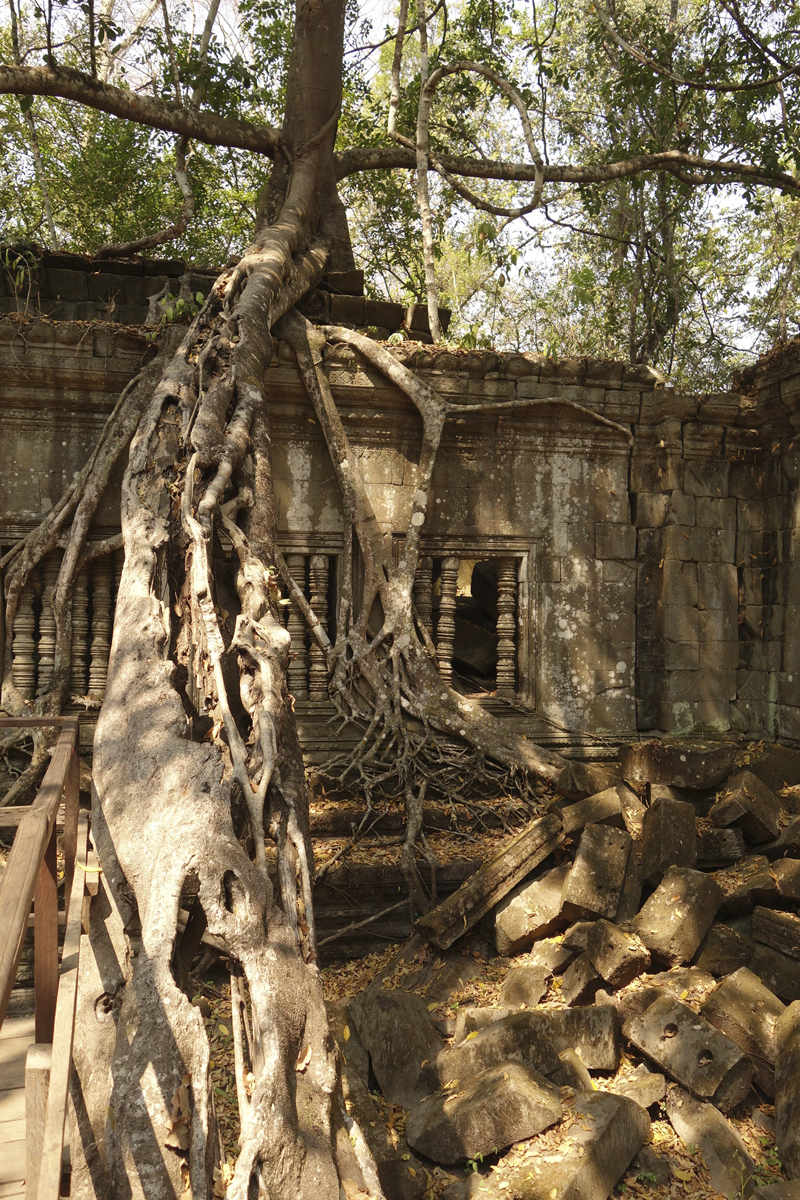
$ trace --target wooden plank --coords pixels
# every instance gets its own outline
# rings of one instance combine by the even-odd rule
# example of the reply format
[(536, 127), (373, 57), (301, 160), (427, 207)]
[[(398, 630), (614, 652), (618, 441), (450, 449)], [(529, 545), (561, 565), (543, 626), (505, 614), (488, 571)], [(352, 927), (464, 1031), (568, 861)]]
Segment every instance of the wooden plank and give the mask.
[(53, 1051), (37, 1200), (58, 1200), (62, 1169), (62, 1152), (68, 1097), (77, 992), (79, 954), (82, 929), (82, 904), (87, 856), (88, 824), (88, 813), (80, 812), (78, 822), (76, 862), (79, 868), (75, 871), (69, 904), (69, 917), (66, 928), (53, 1039)]
[(25, 1118), (18, 1118), (14, 1120), (4, 1121), (0, 1121), (0, 1147), (8, 1142), (25, 1139)]
[(25, 1178), (25, 1140), (21, 1139), (5, 1144), (2, 1148), (2, 1154), (0, 1154), (0, 1183), (22, 1182)]
[(49, 766), (32, 808), (20, 825), (0, 881), (0, 929), (4, 936), (0, 943), (0, 1022), (4, 1018), (15, 979), (40, 864), (47, 849), (78, 732), (77, 718), (64, 719), (62, 730)]
[(34, 1028), (34, 1018), (31, 1016), (24, 1016), (20, 1017), (8, 1017), (0, 1028), (0, 1041), (6, 1038), (27, 1037), (33, 1040)]
[(80, 782), (80, 762), (73, 746), (65, 782), (64, 825), (64, 856), (65, 866), (64, 889), (66, 914), (67, 918), (75, 866), (75, 858), (77, 846), (77, 827), (80, 808), (79, 786)]
[(33, 728), (42, 728), (63, 726), (66, 722), (75, 719), (69, 717), (28, 716), (24, 717), (0, 717), (0, 728), (16, 729)]
[[(29, 805), (17, 806), (10, 808), (0, 808), (0, 829), (16, 828), (21, 824), (22, 820), (27, 813), (31, 811), (33, 806)], [(56, 826), (64, 826), (64, 815), (60, 810), (56, 817)]]
[(536, 820), (505, 846), (497, 856), (485, 864), (440, 905), (424, 916), (416, 924), (416, 929), (430, 942), (441, 950), (446, 950), (554, 850), (564, 839), (562, 820), (559, 815), (551, 814)]
[(34, 992), (35, 1014), (35, 1040), (39, 1043), (52, 1042), (58, 984), (58, 914), (56, 830), (54, 826), (45, 853), (39, 869), (34, 896)]
[(26, 1195), (32, 1200), (36, 1200), (42, 1156), (53, 1048), (51, 1044), (33, 1044), (28, 1051), (25, 1068), (26, 1174)]
[(24, 1087), (20, 1086), (9, 1089), (0, 1090), (0, 1121), (5, 1122), (24, 1118), (25, 1113), (24, 1094)]
[[(6, 1090), (24, 1086), (24, 1054), (22, 1058), (0, 1064), (0, 1090)], [(27, 1052), (27, 1045), (24, 1050)]]
[(7, 1038), (0, 1040), (0, 1064), (7, 1064), (15, 1062), (24, 1064), (28, 1046), (32, 1043), (33, 1039), (29, 1036), (21, 1035), (19, 1037), (13, 1038)]
[(24, 1183), (23, 1179), (18, 1181), (12, 1181), (5, 1183), (0, 1183), (0, 1200), (25, 1200)]

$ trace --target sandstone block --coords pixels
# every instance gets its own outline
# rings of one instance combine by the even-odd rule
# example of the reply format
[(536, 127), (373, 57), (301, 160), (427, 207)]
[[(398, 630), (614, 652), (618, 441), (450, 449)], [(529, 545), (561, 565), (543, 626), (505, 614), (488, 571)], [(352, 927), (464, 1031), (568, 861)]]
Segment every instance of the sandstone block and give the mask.
[(728, 866), (744, 857), (745, 845), (743, 832), (737, 827), (732, 827), (709, 829), (705, 828), (697, 831), (697, 863), (703, 869), (712, 870)]
[(702, 1100), (709, 1100), (723, 1111), (734, 1109), (745, 1097), (750, 1087), (754, 1071), (751, 1061), (732, 1040), (720, 1032), (686, 1005), (668, 996), (663, 996), (648, 1007), (644, 1013), (626, 1022), (624, 1032), (629, 1041), (639, 1050), (650, 1058), (672, 1078)]
[(756, 906), (753, 911), (752, 930), (753, 939), (758, 942), (793, 958), (800, 959), (800, 917), (788, 912), (774, 911), (762, 906)]
[(620, 794), (622, 790), (631, 791), (623, 785), (616, 785), (595, 795), (569, 805), (561, 810), (565, 834), (569, 836), (581, 831), (589, 824), (608, 824), (620, 829), (624, 827)]
[(729, 871), (717, 873), (720, 883), (724, 879), (736, 881), (742, 879), (738, 885), (727, 891), (721, 905), (721, 911), (724, 915), (735, 917), (749, 914), (757, 904), (769, 904), (778, 900), (777, 886), (769, 867), (769, 862), (765, 855), (754, 855), (741, 860)]
[(741, 828), (746, 838), (753, 843), (764, 842), (777, 837), (779, 828), (780, 801), (761, 780), (750, 771), (744, 770), (729, 781), (709, 815), (714, 823), (721, 827), (734, 824)]
[(602, 982), (602, 978), (597, 971), (587, 953), (585, 952), (575, 958), (563, 974), (560, 994), (563, 1001), (569, 1005), (591, 1004)]
[(800, 1003), (796, 1001), (777, 1020), (775, 1035), (776, 1061), (775, 1084), (776, 1145), (785, 1171), (790, 1179), (800, 1179)]
[(587, 1091), (593, 1091), (594, 1087), (591, 1077), (580, 1057), (574, 1049), (569, 1048), (558, 1053), (561, 1066), (557, 1074), (552, 1078), (559, 1087), (569, 1086), (574, 1092)]
[(632, 933), (626, 933), (617, 926), (605, 920), (598, 920), (590, 931), (587, 943), (587, 952), (592, 963), (605, 982), (615, 989), (624, 987), (635, 978), (649, 969), (651, 961), (650, 953), (638, 937)]
[(642, 830), (642, 874), (649, 883), (658, 884), (669, 866), (694, 867), (697, 860), (696, 818), (693, 806), (682, 801), (663, 798), (657, 800), (644, 812)]
[(619, 777), (607, 769), (591, 764), (571, 760), (563, 770), (556, 781), (555, 794), (577, 801), (596, 794), (620, 782)]
[(612, 1087), (613, 1092), (633, 1100), (643, 1108), (647, 1109), (663, 1100), (666, 1094), (666, 1081), (663, 1074), (651, 1071), (641, 1063), (632, 1073), (623, 1079), (615, 1081)]
[(509, 1062), (482, 1072), (458, 1084), (455, 1090), (440, 1092), (424, 1099), (410, 1111), (406, 1126), (406, 1138), (411, 1148), (436, 1162), (447, 1165), (495, 1152), (541, 1132), (561, 1119), (562, 1109), (558, 1088), (539, 1075), (516, 1063)]
[(453, 1036), (455, 1045), (464, 1040), (470, 1033), (478, 1031), (499, 1020), (511, 1015), (511, 1010), (500, 1007), (487, 1007), (467, 1005), (458, 1009)]
[(800, 860), (787, 858), (779, 860), (773, 863), (771, 870), (772, 875), (775, 881), (779, 896), (783, 899), (796, 903), (800, 902)]
[(800, 962), (796, 959), (764, 945), (755, 942), (748, 964), (749, 969), (760, 978), (765, 985), (784, 1002), (789, 1004), (800, 999)]
[(752, 950), (752, 943), (725, 925), (721, 924), (712, 926), (701, 945), (696, 958), (697, 967), (718, 977), (729, 975), (748, 964)]
[(425, 1190), (424, 1175), (418, 1160), (406, 1153), (403, 1160), (403, 1154), (406, 1144), (404, 1139), (392, 1139), (378, 1109), (361, 1077), (346, 1064), (342, 1068), (342, 1086), (346, 1110), (346, 1120), (356, 1120), (375, 1162), (381, 1187), (387, 1200), (419, 1200)]
[(628, 860), (616, 915), (614, 919), (617, 924), (627, 923), (633, 919), (640, 909), (642, 888), (643, 883), (642, 876), (640, 847), (633, 843)]
[(542, 1013), (522, 1011), (495, 1021), (478, 1031), (476, 1035), (440, 1052), (436, 1059), (435, 1067), (441, 1083), (448, 1083), (454, 1079), (465, 1080), (481, 1071), (513, 1060), (532, 1070), (548, 1076), (558, 1070), (559, 1064), (556, 1051), (548, 1034)]
[(767, 1185), (758, 1189), (758, 1200), (800, 1200), (800, 1180), (791, 1180), (789, 1181), (781, 1181)]
[(562, 913), (568, 919), (603, 917), (613, 920), (618, 909), (631, 847), (631, 838), (627, 832), (600, 825), (588, 825), (583, 832), (573, 868), (566, 882), (562, 896)]
[(571, 869), (570, 864), (538, 872), (535, 878), (517, 885), (482, 921), (483, 934), (494, 944), (498, 954), (505, 956), (517, 954), (541, 937), (545, 937), (564, 924), (559, 920), (562, 893)]
[(761, 848), (763, 853), (771, 861), (784, 857), (795, 858), (800, 858), (800, 816), (794, 816), (787, 824), (776, 839)]
[(792, 786), (800, 783), (800, 751), (776, 743), (763, 746), (753, 758), (749, 766), (750, 771), (761, 779), (771, 791), (777, 792), (785, 786)]
[(536, 943), (531, 953), (531, 963), (545, 969), (549, 975), (560, 974), (563, 969), (571, 960), (574, 956), (574, 952), (568, 947), (557, 941), (545, 939)]
[(636, 559), (636, 526), (624, 524), (610, 524), (597, 522), (595, 526), (595, 551), (597, 559)]
[(754, 1066), (754, 1081), (771, 1098), (774, 1094), (775, 1038), (775, 1025), (786, 1007), (747, 967), (743, 967), (723, 981), (699, 1009), (702, 1016), (733, 1041), (747, 1054)]
[(535, 1008), (547, 990), (548, 973), (544, 968), (531, 965), (524, 965), (517, 967), (512, 967), (505, 978), (501, 990), (501, 1006), (510, 1010), (522, 1008)]
[(364, 1046), (369, 1053), (374, 1073), (386, 1099), (407, 1109), (436, 1088), (436, 1082), (422, 1064), (432, 1063), (442, 1049), (443, 1043), (433, 1026), (422, 996), (397, 990), (384, 991), (370, 986), (350, 1001), (349, 1012)]
[(585, 1066), (591, 1070), (616, 1071), (620, 1061), (620, 1020), (616, 1011), (611, 1005), (597, 1005), (577, 1008), (540, 1011), (544, 1026), (558, 1053), (571, 1047), (576, 1050)]
[(687, 962), (692, 958), (714, 920), (722, 898), (722, 890), (714, 879), (692, 868), (669, 868), (659, 886), (630, 925), (650, 951), (655, 961), (674, 966)]
[(667, 741), (650, 741), (631, 744), (620, 748), (620, 758), (623, 777), (635, 783), (660, 783), (696, 789), (715, 787), (728, 777), (733, 765), (735, 747), (728, 743), (685, 741), (675, 739)]
[(716, 1191), (726, 1196), (750, 1196), (754, 1186), (754, 1164), (741, 1137), (728, 1120), (710, 1104), (699, 1102), (683, 1091), (677, 1090), (667, 1096), (667, 1109), (670, 1120), (679, 1136), (687, 1146), (691, 1144), (699, 1147)]

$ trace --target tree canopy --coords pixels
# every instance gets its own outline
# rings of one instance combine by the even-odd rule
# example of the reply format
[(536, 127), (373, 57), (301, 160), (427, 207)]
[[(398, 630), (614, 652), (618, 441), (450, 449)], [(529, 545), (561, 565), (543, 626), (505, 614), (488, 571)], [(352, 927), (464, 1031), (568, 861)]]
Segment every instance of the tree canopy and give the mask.
[[(723, 384), (735, 368), (795, 330), (798, 320), (798, 47), (800, 6), (726, 0), (672, 0), (668, 3), (472, 0), (426, 8), (403, 0), (399, 10), (348, 6), (335, 166), (357, 263), (365, 268), (369, 293), (407, 301), (426, 297), (426, 274), (416, 166), (421, 80), (430, 75), (430, 240), (440, 301), (455, 312), (448, 336), (456, 343), (615, 357), (650, 363), (684, 386)], [(208, 14), (184, 3), (23, 4), (12, 0), (2, 37), (3, 237), (89, 252), (164, 237), (164, 252), (219, 266), (245, 251), (273, 156), (282, 153), (281, 125), (294, 23), (292, 4), (213, 4)], [(528, 143), (522, 121), (501, 81), (512, 84), (530, 119)], [(541, 203), (527, 212), (535, 198), (537, 156), (542, 161)], [(436, 72), (459, 62), (463, 67), (436, 80)], [(405, 33), (398, 63), (398, 15)]]

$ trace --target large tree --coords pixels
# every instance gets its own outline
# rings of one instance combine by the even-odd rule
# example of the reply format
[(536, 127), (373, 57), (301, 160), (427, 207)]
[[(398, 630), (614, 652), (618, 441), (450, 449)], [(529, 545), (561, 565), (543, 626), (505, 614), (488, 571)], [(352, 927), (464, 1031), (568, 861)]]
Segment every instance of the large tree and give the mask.
[[(40, 39), (20, 44), (22, 14), (11, 0), (12, 27), (0, 91), (20, 96), (23, 115), (32, 113), (32, 97), (54, 97), (133, 125), (175, 135), (174, 166), (184, 208), (168, 231), (149, 231), (101, 253), (123, 255), (176, 238), (191, 220), (193, 200), (186, 160), (194, 144), (235, 149), (272, 162), (246, 252), (222, 274), (189, 327), (166, 330), (157, 355), (124, 392), (83, 472), (37, 529), (5, 556), (6, 629), (11, 629), (22, 589), (45, 552), (65, 547), (53, 601), (57, 644), (51, 684), (39, 707), (59, 712), (68, 696), (72, 582), (91, 548), (86, 537), (104, 485), (126, 448), (121, 517), (125, 562), (118, 593), (107, 690), (94, 741), (93, 835), (122, 915), (138, 912), (142, 940), (114, 1003), (119, 1031), (108, 1068), (115, 1081), (101, 1155), (108, 1195), (182, 1195), (184, 1167), (194, 1197), (209, 1196), (216, 1149), (207, 1039), (186, 989), (193, 953), (207, 928), (233, 963), (234, 1012), (250, 1014), (252, 1087), (240, 1080), (241, 1152), (228, 1195), (245, 1198), (256, 1181), (271, 1198), (335, 1196), (346, 1178), (376, 1196), (381, 1188), (362, 1138), (348, 1135), (316, 962), (305, 776), (286, 678), (289, 637), (277, 614), (278, 575), (292, 591), (327, 659), (332, 700), (365, 730), (357, 752), (362, 780), (381, 775), (405, 797), (409, 819), (404, 861), (413, 902), (423, 907), (412, 855), (430, 766), (425, 759), (426, 730), (459, 737), (502, 767), (552, 780), (563, 761), (520, 737), (440, 682), (413, 607), (412, 592), (437, 449), (452, 406), (376, 342), (353, 330), (311, 323), (295, 307), (329, 271), (353, 266), (341, 181), (389, 171), (413, 172), (432, 329), (437, 329), (436, 218), (444, 188), (501, 217), (554, 202), (559, 185), (587, 188), (587, 208), (605, 184), (654, 179), (663, 217), (647, 247), (669, 292), (678, 295), (670, 264), (670, 189), (733, 184), (798, 194), (793, 142), (774, 120), (774, 102), (796, 87), (792, 20), (784, 17), (777, 58), (737, 0), (712, 9), (693, 8), (678, 55), (673, 5), (660, 25), (629, 31), (616, 11), (573, 9), (586, 43), (627, 66), (607, 88), (627, 88), (654, 96), (662, 125), (637, 132), (630, 112), (578, 161), (563, 160), (542, 133), (570, 87), (547, 56), (558, 8), (516, 37), (515, 62), (533, 61), (539, 92), (511, 82), (496, 25), (513, 31), (514, 6), (467, 4), (451, 57), (429, 53), (425, 7), (401, 1), (399, 25), (391, 40), (386, 132), (377, 134), (365, 100), (357, 121), (351, 91), (346, 121), (354, 144), (337, 146), (337, 124), (343, 107), (344, 0), (297, 0), (294, 15), (243, 5), (250, 21), (273, 32), (261, 39), (265, 62), (276, 65), (289, 44), (288, 67), (270, 102), (284, 106), (281, 127), (255, 122), (225, 108), (230, 61), (215, 81), (212, 50), (213, 2), (201, 38), (188, 42), (165, 5), (157, 44), (165, 69), (150, 92), (110, 79), (108, 46), (114, 6), (77, 18), (41, 10)], [(359, 545), (364, 577), (358, 601), (347, 559), (330, 639), (289, 577), (277, 547), (265, 378), (276, 334), (291, 346), (338, 476), (345, 516)], [(328, 385), (323, 348), (331, 340), (347, 343), (410, 398), (422, 422), (419, 478), (399, 563), (388, 560), (362, 475)], [(517, 156), (506, 159), (466, 152), (478, 135), (467, 114), (509, 103), (521, 136), (502, 135)], [(677, 95), (702, 108), (692, 145), (680, 120), (666, 117)], [(15, 714), (30, 709), (13, 687), (9, 643), (3, 668), (3, 708)], [(724, 54), (697, 33), (700, 10), (725, 25)], [(178, 935), (181, 896), (190, 880), (200, 901), (185, 933)], [(698, 99), (712, 86), (723, 96), (745, 97), (729, 113)], [(214, 733), (202, 741), (186, 736), (192, 717), (211, 716)], [(277, 851), (277, 895), (268, 874), (265, 830)], [(175, 1098), (189, 1135), (169, 1136)], [(235, 608), (232, 632), (220, 619), (222, 594)], [(218, 550), (220, 532), (234, 548), (232, 568)], [(20, 792), (46, 760), (42, 744)]]

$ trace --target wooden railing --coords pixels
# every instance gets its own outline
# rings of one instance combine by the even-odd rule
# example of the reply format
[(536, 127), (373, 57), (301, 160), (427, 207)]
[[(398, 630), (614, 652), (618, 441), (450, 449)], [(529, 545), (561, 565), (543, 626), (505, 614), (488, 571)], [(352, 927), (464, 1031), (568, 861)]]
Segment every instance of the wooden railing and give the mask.
[[(50, 764), (32, 806), (0, 809), (0, 827), (18, 827), (0, 883), (0, 1025), (5, 1017), (18, 968), (32, 905), (34, 909), (34, 983), (35, 1045), (29, 1049), (26, 1067), (26, 1195), (29, 1200), (57, 1200), (60, 1191), (64, 1131), (66, 1118), (76, 1001), (84, 887), (87, 862), (88, 814), (79, 810), (78, 718), (0, 718), (0, 728), (61, 727)], [(60, 970), (58, 955), (57, 825), (62, 798), (64, 802), (64, 857), (65, 935)]]

